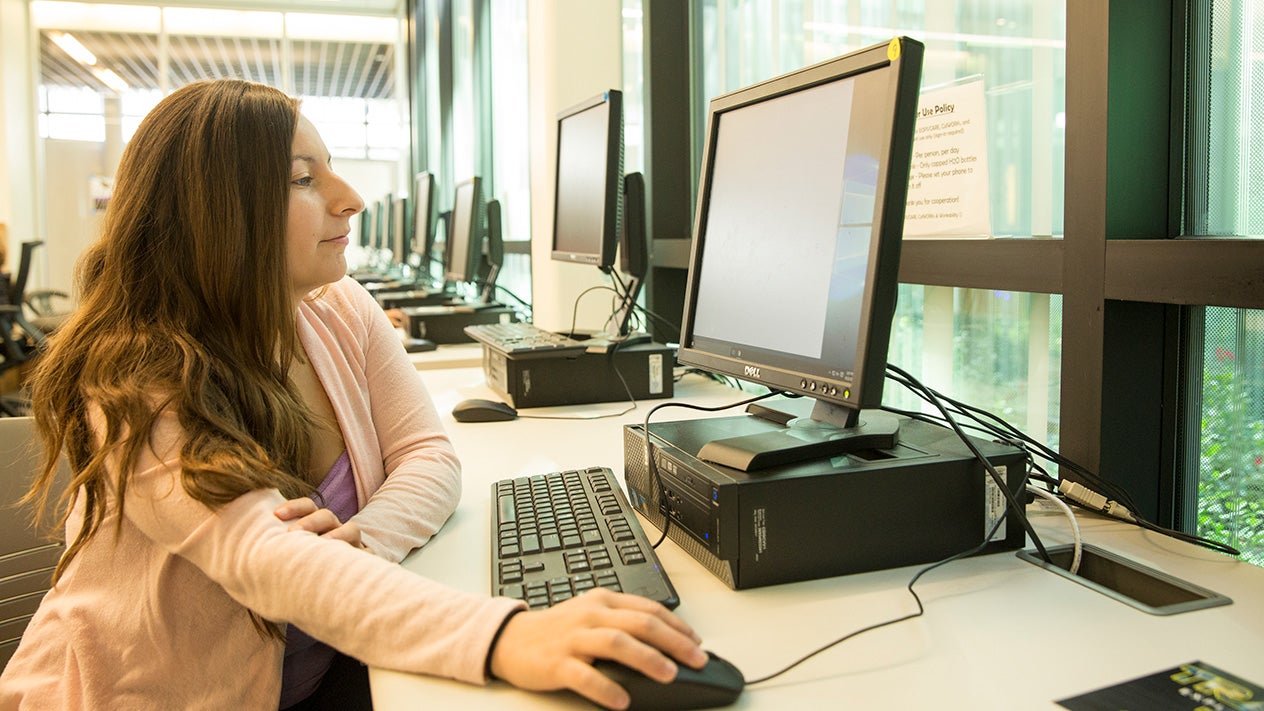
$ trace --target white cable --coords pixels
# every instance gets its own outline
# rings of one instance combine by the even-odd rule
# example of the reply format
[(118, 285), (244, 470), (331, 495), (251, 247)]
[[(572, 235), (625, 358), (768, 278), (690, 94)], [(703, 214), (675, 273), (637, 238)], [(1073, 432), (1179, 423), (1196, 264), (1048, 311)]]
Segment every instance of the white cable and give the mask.
[(1130, 523), (1136, 523), (1134, 515), (1124, 506), (1116, 501), (1108, 499), (1104, 496), (1076, 482), (1063, 479), (1058, 484), (1059, 491), (1065, 496), (1091, 509)]
[(1077, 574), (1081, 560), (1082, 550), (1082, 542), (1080, 530), (1074, 513), (1066, 503), (1044, 489), (1028, 484), (1026, 487), (1028, 491), (1044, 498), (1056, 505), (1069, 518), (1074, 538), (1074, 548), (1073, 557), (1069, 571), (1073, 575)]

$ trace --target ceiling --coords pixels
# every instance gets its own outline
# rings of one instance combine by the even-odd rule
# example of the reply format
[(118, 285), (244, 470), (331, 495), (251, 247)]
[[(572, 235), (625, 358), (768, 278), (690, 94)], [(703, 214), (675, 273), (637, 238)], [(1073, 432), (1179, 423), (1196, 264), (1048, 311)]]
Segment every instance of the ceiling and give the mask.
[[(194, 80), (206, 78), (236, 77), (282, 87), (296, 95), (325, 97), (392, 98), (395, 94), (395, 46), (389, 43), (318, 40), (288, 40), (294, 83), (283, 82), (282, 39), (236, 38), (168, 35), (169, 78), (165, 88), (174, 88)], [(73, 31), (74, 37), (97, 57), (97, 66), (112, 69), (132, 88), (161, 90), (159, 35), (142, 33)], [(50, 85), (107, 89), (103, 82), (49, 39), (49, 30), (40, 31), (41, 82)]]

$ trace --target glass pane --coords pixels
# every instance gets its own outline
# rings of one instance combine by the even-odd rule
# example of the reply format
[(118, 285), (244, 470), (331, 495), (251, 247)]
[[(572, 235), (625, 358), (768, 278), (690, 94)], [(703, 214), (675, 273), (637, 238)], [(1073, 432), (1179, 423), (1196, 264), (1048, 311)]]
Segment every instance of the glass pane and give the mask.
[(472, 14), (472, 0), (454, 0), (452, 4), (452, 60), (453, 70), (451, 131), (453, 156), (454, 184), (474, 177), (475, 166), (474, 65), (474, 32)]
[(1239, 548), (1245, 560), (1264, 566), (1264, 398), (1264, 311), (1208, 307), (1205, 311), (1200, 462), (1198, 482), (1198, 534)]
[(104, 95), (90, 87), (47, 86), (47, 108), (48, 112), (92, 114), (103, 115), (104, 111)]
[(60, 114), (50, 113), (47, 120), (47, 138), (99, 142), (104, 142), (106, 137), (105, 120), (103, 115)]
[(701, 0), (701, 62), (702, 102), (755, 82), (905, 34), (926, 45), (922, 84), (924, 90), (969, 77), (981, 76), (984, 83), (990, 193), (991, 232), (998, 236), (1061, 236), (1062, 230), (1065, 127), (1065, 1), (1032, 3), (1024, 0), (962, 0), (952, 3), (918, 0), (894, 3), (887, 0), (815, 0), (811, 3), (759, 0)]
[[(1059, 428), (1061, 348), (1061, 297), (1042, 294), (901, 284), (887, 359), (941, 394), (990, 412), (1051, 448), (1057, 449)], [(934, 407), (888, 379), (884, 392), (884, 406), (939, 414)]]
[[(1264, 138), (1255, 127), (1260, 116), (1264, 116), (1264, 14), (1264, 3), (1252, 0), (1243, 2), (1211, 4), (1210, 80), (1206, 139), (1207, 187), (1199, 199), (1206, 199), (1206, 225), (1195, 224), (1194, 231), (1211, 235), (1264, 236), (1264, 174)], [(1202, 145), (1194, 148), (1201, 153)]]
[(434, 174), (441, 180), (447, 177), (440, 175), (442, 150), (442, 126), (439, 72), (439, 16), (437, 0), (424, 0), (426, 5), (425, 17), (427, 26), (418, 30), (426, 35), (420, 42), (424, 49), (421, 83), (421, 90), (425, 95), (424, 104), (427, 114), (423, 120), (427, 130), (424, 137), (429, 164), (420, 167)]
[(643, 9), (642, 0), (622, 0), (623, 68), (622, 84), (624, 121), (624, 173), (642, 172), (644, 164), (644, 88), (643, 65)]
[[(490, 49), (492, 106), (491, 119), (492, 141), (495, 149), (492, 153), (495, 193), (489, 196), (498, 200), (501, 208), (502, 237), (506, 242), (529, 241), (531, 233), (529, 139), (527, 122), (522, 118), (528, 115), (528, 82), (527, 64), (523, 59), (527, 54), (527, 6), (519, 0), (492, 0), (491, 45)], [(530, 255), (507, 255), (498, 277), (497, 284), (526, 302), (531, 299)], [(515, 302), (501, 293), (497, 298), (506, 304)]]
[(119, 94), (120, 110), (124, 117), (132, 117), (138, 119), (146, 115), (158, 102), (162, 97), (162, 93), (158, 90), (136, 89)]

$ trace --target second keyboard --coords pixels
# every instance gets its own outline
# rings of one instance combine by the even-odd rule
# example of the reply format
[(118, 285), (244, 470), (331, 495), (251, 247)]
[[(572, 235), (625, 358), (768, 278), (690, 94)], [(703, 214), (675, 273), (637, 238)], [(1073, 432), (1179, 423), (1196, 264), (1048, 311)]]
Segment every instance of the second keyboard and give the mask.
[(467, 335), (492, 349), (515, 356), (527, 356), (534, 355), (543, 356), (578, 355), (588, 349), (585, 343), (567, 336), (542, 329), (530, 323), (520, 322), (484, 324), (467, 326), (464, 330)]

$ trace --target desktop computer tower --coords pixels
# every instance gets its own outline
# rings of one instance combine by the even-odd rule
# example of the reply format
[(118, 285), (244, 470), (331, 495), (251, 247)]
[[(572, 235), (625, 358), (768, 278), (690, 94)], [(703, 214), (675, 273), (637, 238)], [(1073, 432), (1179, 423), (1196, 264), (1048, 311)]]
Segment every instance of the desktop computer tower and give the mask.
[(642, 343), (612, 349), (607, 346), (594, 347), (585, 352), (543, 357), (536, 355), (518, 356), (483, 345), (483, 367), (488, 386), (515, 408), (522, 408), (623, 401), (662, 398), (671, 398), (674, 392), (673, 369), (675, 364), (674, 349), (658, 343)]
[[(781, 429), (782, 425), (749, 416), (652, 423), (654, 463), (660, 480), (655, 482), (647, 465), (643, 425), (624, 425), (625, 483), (632, 506), (660, 531), (669, 516), (668, 536), (733, 590), (934, 562), (975, 547), (1006, 509), (1005, 495), (951, 429), (901, 417), (900, 442), (893, 448), (777, 466), (749, 473), (699, 460), (697, 453), (709, 440)], [(1025, 455), (1018, 448), (972, 439), (1021, 502)], [(1010, 513), (983, 552), (1018, 549), (1026, 542), (1022, 524)]]
[(450, 344), (474, 342), (464, 331), (465, 326), (480, 324), (507, 323), (517, 321), (517, 312), (512, 308), (501, 305), (481, 305), (453, 305), (404, 307), (400, 309), (404, 317), (406, 334), (410, 337), (429, 340), (437, 344)]
[(411, 289), (398, 289), (377, 291), (374, 295), (379, 304), (385, 309), (404, 308), (414, 306), (451, 304), (460, 300), (453, 292), (447, 292), (440, 289), (430, 290), (422, 288), (413, 288)]

